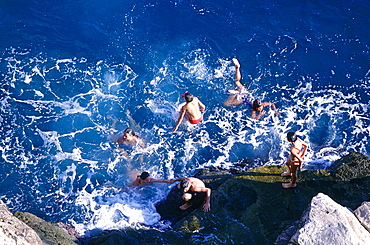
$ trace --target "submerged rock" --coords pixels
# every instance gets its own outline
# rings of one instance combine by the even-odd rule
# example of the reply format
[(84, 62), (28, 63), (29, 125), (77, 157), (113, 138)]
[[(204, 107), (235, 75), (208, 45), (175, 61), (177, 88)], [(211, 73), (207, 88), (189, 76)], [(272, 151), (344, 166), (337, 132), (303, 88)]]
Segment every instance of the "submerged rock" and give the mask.
[(7, 206), (0, 199), (0, 238), (1, 244), (14, 245), (22, 244), (23, 245), (43, 245), (43, 242), (34, 230), (14, 216), (9, 210)]
[[(320, 193), (313, 198), (310, 204), (300, 220), (290, 227), (279, 236), (275, 244), (298, 244), (313, 245), (320, 244), (353, 245), (370, 244), (370, 234), (361, 224), (354, 214), (348, 209), (335, 202), (327, 195)], [(288, 242), (289, 234), (292, 234)], [(367, 212), (367, 216), (369, 216), (370, 212)]]

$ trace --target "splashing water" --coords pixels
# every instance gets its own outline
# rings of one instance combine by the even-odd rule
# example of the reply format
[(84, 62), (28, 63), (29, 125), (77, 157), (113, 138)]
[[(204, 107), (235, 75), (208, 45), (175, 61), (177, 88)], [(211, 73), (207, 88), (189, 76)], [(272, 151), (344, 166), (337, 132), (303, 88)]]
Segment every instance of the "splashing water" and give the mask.
[[(303, 168), (324, 168), (351, 150), (369, 154), (368, 138), (369, 132), (368, 104), (362, 102), (369, 85), (365, 81), (360, 85), (347, 88), (340, 86), (328, 86), (314, 91), (312, 85), (314, 79), (301, 76), (296, 85), (278, 84), (268, 91), (261, 82), (269, 71), (263, 70), (251, 83), (250, 89), (264, 100), (273, 99), (282, 115), (276, 116), (270, 110), (261, 121), (250, 119), (250, 111), (247, 107), (226, 108), (222, 104), (227, 97), (227, 89), (233, 87), (234, 68), (230, 60), (220, 59), (212, 65), (205, 50), (197, 49), (178, 59), (176, 68), (171, 63), (173, 58), (163, 61), (163, 66), (153, 72), (152, 78), (146, 80), (139, 76), (132, 67), (103, 60), (93, 63), (84, 58), (55, 59), (42, 55), (32, 56), (30, 52), (10, 49), (1, 61), (1, 65), (6, 71), (1, 88), (1, 158), (8, 171), (2, 171), (1, 184), (5, 190), (3, 195), (14, 208), (41, 211), (60, 220), (72, 223), (81, 234), (92, 235), (102, 230), (142, 225), (161, 225), (160, 218), (153, 205), (165, 197), (173, 185), (159, 183), (124, 191), (119, 189), (129, 185), (141, 171), (149, 171), (154, 178), (169, 178), (193, 175), (197, 169), (210, 166), (228, 168), (242, 165), (246, 169), (262, 165), (285, 163), (289, 144), (285, 139), (286, 132), (295, 130), (310, 146)], [(170, 133), (178, 115), (177, 110), (182, 101), (180, 95), (187, 87), (207, 105), (203, 123), (194, 126), (182, 124), (178, 133)], [(124, 156), (114, 143), (126, 127), (133, 127), (139, 135), (147, 143), (147, 147), (129, 150)]]

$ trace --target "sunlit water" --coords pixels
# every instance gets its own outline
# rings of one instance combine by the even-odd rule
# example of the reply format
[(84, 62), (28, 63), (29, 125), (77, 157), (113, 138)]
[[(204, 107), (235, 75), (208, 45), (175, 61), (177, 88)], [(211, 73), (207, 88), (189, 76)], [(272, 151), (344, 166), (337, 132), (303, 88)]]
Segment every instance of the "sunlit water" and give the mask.
[[(0, 62), (1, 73), (0, 158), (0, 196), (12, 210), (29, 211), (49, 220), (61, 221), (74, 225), (80, 234), (89, 235), (96, 234), (101, 230), (144, 225), (166, 227), (170, 224), (161, 220), (154, 205), (166, 196), (173, 185), (158, 183), (126, 190), (141, 171), (149, 171), (154, 178), (167, 179), (193, 175), (198, 169), (205, 167), (243, 167), (247, 169), (257, 166), (285, 163), (289, 147), (286, 137), (287, 131), (297, 131), (301, 138), (310, 145), (303, 167), (309, 169), (323, 169), (348, 152), (357, 151), (369, 155), (369, 56), (368, 22), (364, 22), (370, 5), (366, 2), (350, 3), (326, 2), (285, 4), (236, 1), (232, 2), (216, 1), (169, 1), (165, 3), (138, 3), (131, 1), (107, 5), (97, 1), (81, 1), (73, 5), (60, 6), (35, 2), (19, 6), (2, 6), (4, 37)], [(229, 108), (223, 105), (233, 84), (235, 70), (231, 60), (232, 56), (239, 59), (244, 83), (258, 98), (275, 103), (281, 113), (277, 117), (271, 110), (259, 122), (250, 118), (250, 110), (244, 106)], [(187, 90), (197, 96), (207, 106), (203, 122), (194, 126), (183, 122), (177, 133), (171, 133), (178, 116), (178, 109), (183, 100), (180, 95)], [(144, 148), (125, 149), (128, 154), (124, 155), (114, 143), (126, 127), (132, 127), (147, 144)]]

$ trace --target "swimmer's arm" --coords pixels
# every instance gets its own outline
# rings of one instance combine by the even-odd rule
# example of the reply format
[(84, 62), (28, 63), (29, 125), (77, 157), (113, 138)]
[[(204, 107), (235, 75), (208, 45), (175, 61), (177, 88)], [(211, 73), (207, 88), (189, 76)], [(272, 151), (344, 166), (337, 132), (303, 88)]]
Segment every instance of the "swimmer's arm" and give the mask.
[(122, 156), (126, 157), (128, 155), (127, 151), (126, 151), (122, 148), (120, 148), (117, 144), (117, 148)]
[(123, 137), (122, 136), (118, 138), (116, 142), (117, 143), (123, 143)]
[(150, 182), (151, 183), (155, 182), (160, 183), (172, 183), (171, 180), (156, 179), (151, 179)]
[(252, 110), (252, 119), (257, 119), (256, 116), (257, 118), (256, 111), (255, 110)]
[(201, 108), (200, 111), (203, 112), (204, 112), (206, 108), (204, 104), (198, 99), (198, 103)]
[(166, 180), (160, 179), (152, 179), (151, 178), (150, 183), (154, 182), (163, 183), (173, 183), (177, 181), (183, 181), (181, 180), (185, 179), (185, 177), (181, 177), (181, 178)]
[(255, 110), (252, 110), (252, 119), (259, 120), (266, 112), (267, 111), (263, 110), (258, 113), (258, 116)]
[(279, 115), (279, 113), (274, 103), (270, 102), (264, 102), (263, 101), (262, 106), (270, 106), (274, 111), (276, 115)]
[(275, 113), (275, 115), (279, 115), (280, 114), (277, 109), (275, 105), (275, 104), (270, 102), (270, 105), (273, 109)]
[(129, 187), (131, 188), (132, 187), (139, 185), (139, 179), (137, 178)]
[(146, 147), (146, 144), (144, 140), (138, 137), (137, 140), (137, 144), (142, 147), (144, 147), (142, 148)]
[(178, 128), (185, 115), (186, 111), (187, 110), (183, 107), (182, 107), (180, 116), (179, 117), (176, 125), (173, 129), (172, 132), (175, 132)]
[(170, 183), (173, 183), (179, 181), (183, 181), (181, 180), (186, 179), (186, 177), (180, 177), (182, 178), (172, 179), (171, 178)]

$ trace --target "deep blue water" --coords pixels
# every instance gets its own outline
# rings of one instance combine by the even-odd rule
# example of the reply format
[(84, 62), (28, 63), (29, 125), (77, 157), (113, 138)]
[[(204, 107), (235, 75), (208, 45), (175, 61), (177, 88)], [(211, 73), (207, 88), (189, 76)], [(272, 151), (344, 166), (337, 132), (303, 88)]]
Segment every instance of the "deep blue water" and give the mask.
[[(116, 186), (128, 186), (139, 171), (149, 171), (153, 177), (164, 178), (190, 176), (200, 168), (212, 166), (228, 168), (241, 162), (247, 163), (246, 169), (265, 164), (284, 164), (289, 146), (285, 139), (286, 132), (294, 130), (310, 145), (304, 168), (324, 168), (348, 152), (357, 151), (369, 155), (369, 87), (370, 2), (366, 1), (222, 1), (122, 1), (0, 1), (0, 76), (0, 110), (0, 196), (12, 210), (29, 211), (49, 220), (61, 221), (74, 225), (80, 233), (90, 235), (101, 229), (116, 229), (127, 226), (145, 225), (168, 226), (155, 211), (154, 204), (166, 196), (172, 185), (156, 184), (120, 193)], [(251, 120), (248, 107), (227, 108), (222, 105), (228, 95), (227, 90), (233, 88), (234, 70), (231, 60), (234, 56), (241, 62), (242, 81), (257, 97), (276, 104), (282, 114), (277, 117), (271, 112), (259, 121)], [(177, 133), (171, 133), (177, 118), (177, 109), (183, 101), (180, 96), (186, 89), (198, 97), (207, 107), (203, 123), (196, 126), (182, 125)], [(147, 143), (147, 148), (129, 151), (129, 156), (122, 156), (112, 142), (130, 125)]]

